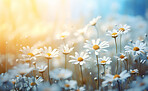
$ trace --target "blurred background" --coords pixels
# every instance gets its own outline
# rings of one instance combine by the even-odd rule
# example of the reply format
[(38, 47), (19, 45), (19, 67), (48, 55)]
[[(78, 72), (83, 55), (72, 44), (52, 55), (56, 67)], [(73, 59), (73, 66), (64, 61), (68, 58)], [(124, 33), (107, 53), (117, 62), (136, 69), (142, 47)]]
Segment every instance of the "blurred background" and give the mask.
[[(143, 35), (148, 32), (147, 24), (148, 16), (148, 0), (0, 0), (0, 63), (3, 64), (7, 59), (11, 68), (11, 65), (13, 65), (16, 58), (19, 53), (19, 49), (23, 47), (28, 45), (31, 46), (38, 45), (35, 47), (41, 47), (44, 45), (55, 45), (54, 36), (58, 33), (65, 30), (70, 31), (72, 28), (75, 29), (83, 28), (85, 25), (89, 23), (89, 21), (98, 16), (102, 16), (102, 18), (100, 24), (100, 28), (102, 31), (106, 31), (108, 29), (112, 29), (114, 24), (129, 24), (133, 29), (131, 30), (135, 31), (139, 31), (139, 38), (142, 39)], [(6, 66), (4, 65), (0, 65), (2, 69)], [(0, 73), (6, 71), (0, 69)], [(134, 37), (133, 38), (137, 36), (136, 32)]]

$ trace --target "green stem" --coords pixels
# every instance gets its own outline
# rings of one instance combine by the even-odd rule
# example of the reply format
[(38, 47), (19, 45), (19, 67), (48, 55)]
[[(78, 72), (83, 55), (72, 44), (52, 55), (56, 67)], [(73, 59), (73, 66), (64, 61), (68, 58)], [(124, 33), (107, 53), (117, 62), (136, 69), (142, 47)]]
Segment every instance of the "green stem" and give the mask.
[(120, 74), (122, 71), (122, 61), (120, 59)]

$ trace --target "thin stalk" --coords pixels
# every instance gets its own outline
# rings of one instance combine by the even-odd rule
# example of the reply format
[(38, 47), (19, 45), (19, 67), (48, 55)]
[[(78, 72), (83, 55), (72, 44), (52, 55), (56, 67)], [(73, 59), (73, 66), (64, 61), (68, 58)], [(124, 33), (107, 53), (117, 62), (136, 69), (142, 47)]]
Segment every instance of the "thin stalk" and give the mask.
[(117, 79), (118, 87), (118, 91), (121, 91), (121, 89), (119, 81)]
[(127, 65), (127, 70), (128, 72), (128, 67), (129, 63), (128, 65), (128, 60), (126, 61)]
[(120, 35), (120, 54), (122, 51), (122, 35)]
[(125, 66), (125, 70), (127, 68), (126, 65), (125, 61), (123, 61), (123, 62)]
[(83, 75), (82, 70), (82, 66), (80, 65), (81, 74), (82, 80), (82, 86), (84, 82), (83, 81)]
[(42, 77), (44, 80), (44, 76), (42, 71), (41, 75), (42, 73)]
[(99, 38), (99, 32), (97, 26), (96, 25), (94, 26), (97, 32), (97, 38)]
[(104, 77), (105, 75), (105, 65), (103, 65), (104, 71)]
[(98, 59), (98, 55), (96, 55), (97, 62), (98, 72), (98, 76), (97, 80), (98, 79), (97, 84), (98, 90), (99, 88), (99, 84), (100, 82), (99, 77), (100, 79), (99, 74), (99, 68)]
[(48, 65), (48, 70), (47, 74), (48, 76), (47, 77), (50, 84), (51, 82), (50, 81), (50, 77), (49, 70), (50, 72), (49, 61), (50, 60), (49, 58), (47, 63)]
[(67, 59), (67, 55), (65, 54), (64, 53), (65, 57), (65, 68), (66, 70)]
[[(115, 39), (116, 51), (116, 56), (117, 54), (117, 43), (116, 38), (113, 39)], [(117, 59), (117, 64), (116, 75), (118, 72), (118, 67), (119, 63)]]
[(120, 74), (122, 71), (122, 61), (120, 59)]

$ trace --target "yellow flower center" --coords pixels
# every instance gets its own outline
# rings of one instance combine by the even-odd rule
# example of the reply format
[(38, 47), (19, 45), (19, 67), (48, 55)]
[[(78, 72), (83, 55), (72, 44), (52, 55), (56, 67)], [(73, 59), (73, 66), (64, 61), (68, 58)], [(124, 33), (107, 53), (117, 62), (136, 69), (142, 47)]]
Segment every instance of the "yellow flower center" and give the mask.
[(32, 57), (35, 55), (33, 53), (29, 53), (26, 55), (30, 55)]
[(66, 36), (65, 35), (61, 35), (61, 38), (65, 38)]
[(125, 56), (124, 55), (120, 55), (120, 57), (122, 60)]
[(112, 36), (116, 36), (118, 34), (116, 33), (112, 33)]
[(142, 82), (141, 84), (140, 82), (140, 86), (144, 86), (146, 84)]
[(19, 75), (16, 75), (16, 77), (19, 77)]
[(148, 60), (148, 57), (147, 58)]
[(134, 47), (133, 49), (134, 51), (138, 51), (141, 50), (137, 47)]
[(80, 61), (80, 62), (84, 60), (82, 59), (84, 58), (80, 57), (76, 60), (79, 61)]
[(106, 63), (106, 61), (104, 60), (102, 60), (101, 63)]
[(61, 78), (65, 76), (64, 74), (58, 74), (58, 77)]
[(76, 91), (80, 91), (78, 88)]
[(93, 48), (95, 50), (99, 49), (100, 47), (98, 45), (94, 45)]
[(121, 28), (118, 30), (124, 32), (126, 30), (123, 28)]
[(15, 84), (15, 81), (12, 81), (12, 84)]
[(33, 82), (29, 84), (32, 86), (35, 86), (36, 84), (37, 83)]
[(69, 84), (65, 84), (65, 87), (70, 87), (70, 85)]
[(131, 73), (135, 73), (134, 69), (132, 72), (131, 70)]
[(31, 60), (26, 60), (25, 62), (29, 63)]
[(115, 75), (114, 75), (113, 79), (118, 78), (119, 78), (121, 77), (117, 74)]
[(51, 53), (47, 53), (48, 56), (51, 56)]

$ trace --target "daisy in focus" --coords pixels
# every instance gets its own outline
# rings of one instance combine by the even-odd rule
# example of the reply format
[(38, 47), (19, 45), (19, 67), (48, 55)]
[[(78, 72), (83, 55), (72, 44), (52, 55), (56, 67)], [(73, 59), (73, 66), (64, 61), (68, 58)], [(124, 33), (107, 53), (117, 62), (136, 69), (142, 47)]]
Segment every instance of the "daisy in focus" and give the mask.
[(103, 56), (103, 58), (99, 58), (99, 59), (98, 63), (102, 65), (110, 64), (112, 62), (110, 57)]
[(105, 35), (110, 36), (113, 38), (119, 37), (118, 36), (120, 33), (120, 31), (118, 31), (115, 29), (111, 30), (113, 31), (107, 31), (107, 34)]
[(71, 49), (67, 43), (66, 45), (62, 45), (60, 48), (63, 54), (69, 54), (74, 48), (75, 47), (71, 47)]
[(132, 44), (127, 45), (124, 47), (126, 52), (133, 52), (131, 53), (135, 56), (142, 54), (144, 54), (147, 48), (146, 45), (147, 44), (142, 42), (138, 40), (134, 43), (130, 43)]
[(90, 60), (89, 59), (89, 55), (87, 53), (83, 52), (80, 53), (80, 54), (77, 52), (75, 52), (75, 56), (69, 56), (72, 58), (69, 62), (73, 63), (74, 64), (78, 64), (82, 65), (86, 63), (86, 61)]
[(42, 56), (48, 59), (51, 59), (55, 57), (58, 57), (59, 51), (57, 49), (53, 49), (52, 51), (52, 47), (47, 47), (49, 48), (45, 47), (44, 48), (40, 48), (40, 52), (42, 52), (37, 56)]
[(102, 41), (101, 43), (100, 39), (96, 39), (98, 40), (94, 40), (90, 41), (86, 40), (86, 42), (83, 47), (89, 50), (86, 51), (92, 51), (90, 50), (95, 51), (95, 53), (97, 56), (99, 52), (102, 51), (108, 51), (104, 48), (108, 48), (109, 47), (109, 43), (106, 41)]
[(121, 31), (120, 32), (120, 34), (125, 34), (130, 31), (130, 26), (126, 25), (128, 24), (122, 25), (121, 24), (117, 26), (117, 30)]
[(121, 53), (116, 56), (114, 57), (121, 61), (123, 61), (127, 59), (127, 58), (126, 54), (122, 53)]
[(23, 48), (19, 50), (24, 54), (21, 55), (31, 57), (35, 57), (35, 55), (39, 53), (39, 50), (34, 48), (35, 47), (31, 47), (31, 49), (28, 45), (27, 47), (23, 47)]

